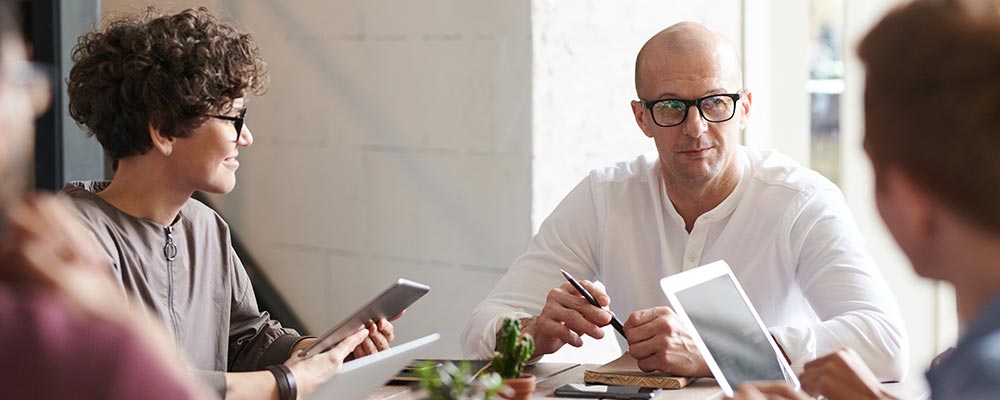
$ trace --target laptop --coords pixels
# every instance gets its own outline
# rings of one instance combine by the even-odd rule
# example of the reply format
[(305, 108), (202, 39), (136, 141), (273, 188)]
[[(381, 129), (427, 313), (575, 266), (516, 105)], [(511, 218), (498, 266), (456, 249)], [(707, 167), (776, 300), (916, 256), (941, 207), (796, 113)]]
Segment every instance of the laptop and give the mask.
[(694, 341), (720, 387), (727, 396), (733, 396), (734, 389), (743, 383), (751, 381), (784, 381), (798, 388), (798, 380), (728, 265), (723, 261), (718, 261), (664, 278), (660, 281), (661, 287), (673, 309), (687, 326)]
[(341, 399), (365, 399), (394, 376), (414, 359), (426, 357), (430, 344), (438, 340), (440, 336), (436, 333), (391, 348), (388, 350), (344, 363), (340, 371), (317, 389), (308, 399), (312, 400)]

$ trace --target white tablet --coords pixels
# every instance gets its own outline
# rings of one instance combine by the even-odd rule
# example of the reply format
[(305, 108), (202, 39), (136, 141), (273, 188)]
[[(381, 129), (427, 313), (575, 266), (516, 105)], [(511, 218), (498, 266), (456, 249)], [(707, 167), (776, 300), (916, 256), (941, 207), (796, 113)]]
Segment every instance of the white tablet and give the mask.
[(381, 318), (389, 319), (402, 312), (424, 295), (429, 292), (430, 288), (422, 284), (404, 279), (400, 279), (393, 284), (353, 314), (329, 330), (315, 342), (305, 349), (305, 357), (310, 357), (328, 350), (347, 337), (364, 327), (368, 321), (376, 321)]
[(414, 359), (427, 357), (429, 349), (428, 345), (440, 339), (438, 333), (427, 336), (378, 353), (344, 363), (340, 371), (325, 383), (321, 384), (313, 394), (307, 398), (311, 400), (329, 399), (333, 400), (348, 399), (364, 399), (387, 382)]
[(728, 265), (723, 260), (663, 278), (659, 283), (673, 309), (687, 326), (700, 352), (718, 383), (727, 396), (733, 396), (734, 389), (744, 382), (755, 381), (785, 381), (798, 389), (799, 382)]

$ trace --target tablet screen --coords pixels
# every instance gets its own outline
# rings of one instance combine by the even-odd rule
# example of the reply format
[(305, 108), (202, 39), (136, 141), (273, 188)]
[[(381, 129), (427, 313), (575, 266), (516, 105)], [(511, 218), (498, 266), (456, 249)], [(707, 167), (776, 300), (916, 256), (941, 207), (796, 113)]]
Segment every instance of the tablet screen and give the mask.
[(731, 387), (735, 388), (746, 381), (775, 380), (787, 380), (778, 358), (784, 356), (776, 353), (767, 338), (768, 332), (763, 331), (729, 275), (721, 275), (675, 293), (683, 308)]

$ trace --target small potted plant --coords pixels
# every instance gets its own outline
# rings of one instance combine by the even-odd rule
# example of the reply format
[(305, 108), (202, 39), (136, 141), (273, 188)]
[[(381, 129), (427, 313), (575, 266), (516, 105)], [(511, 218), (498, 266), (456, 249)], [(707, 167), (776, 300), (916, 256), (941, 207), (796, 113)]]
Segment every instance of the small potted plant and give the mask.
[[(492, 360), (492, 367), (503, 379), (509, 391), (500, 392), (501, 397), (513, 400), (528, 400), (535, 388), (536, 380), (534, 376), (530, 374), (522, 373), (525, 362), (530, 358), (534, 350), (534, 342), (531, 336), (521, 332), (521, 325), (519, 319), (506, 319), (497, 336), (497, 349)], [(513, 392), (512, 396), (507, 394)]]
[(473, 373), (468, 362), (461, 362), (457, 365), (449, 361), (444, 362), (439, 364), (433, 361), (427, 361), (415, 369), (420, 378), (420, 385), (429, 400), (492, 400), (493, 396), (503, 389), (503, 382), (499, 375), (495, 373), (484, 374), (479, 376)]

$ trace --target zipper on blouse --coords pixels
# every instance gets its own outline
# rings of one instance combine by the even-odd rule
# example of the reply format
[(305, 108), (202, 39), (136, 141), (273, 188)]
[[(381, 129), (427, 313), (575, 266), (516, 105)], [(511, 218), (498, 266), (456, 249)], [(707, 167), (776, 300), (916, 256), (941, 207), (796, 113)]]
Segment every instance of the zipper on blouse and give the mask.
[(174, 332), (175, 340), (180, 340), (179, 330), (177, 320), (174, 311), (173, 277), (172, 275), (173, 263), (177, 254), (177, 249), (172, 236), (173, 230), (172, 226), (165, 226), (164, 230), (166, 238), (166, 242), (163, 248), (163, 254), (167, 263), (168, 285), (167, 311), (170, 317), (170, 321)]

